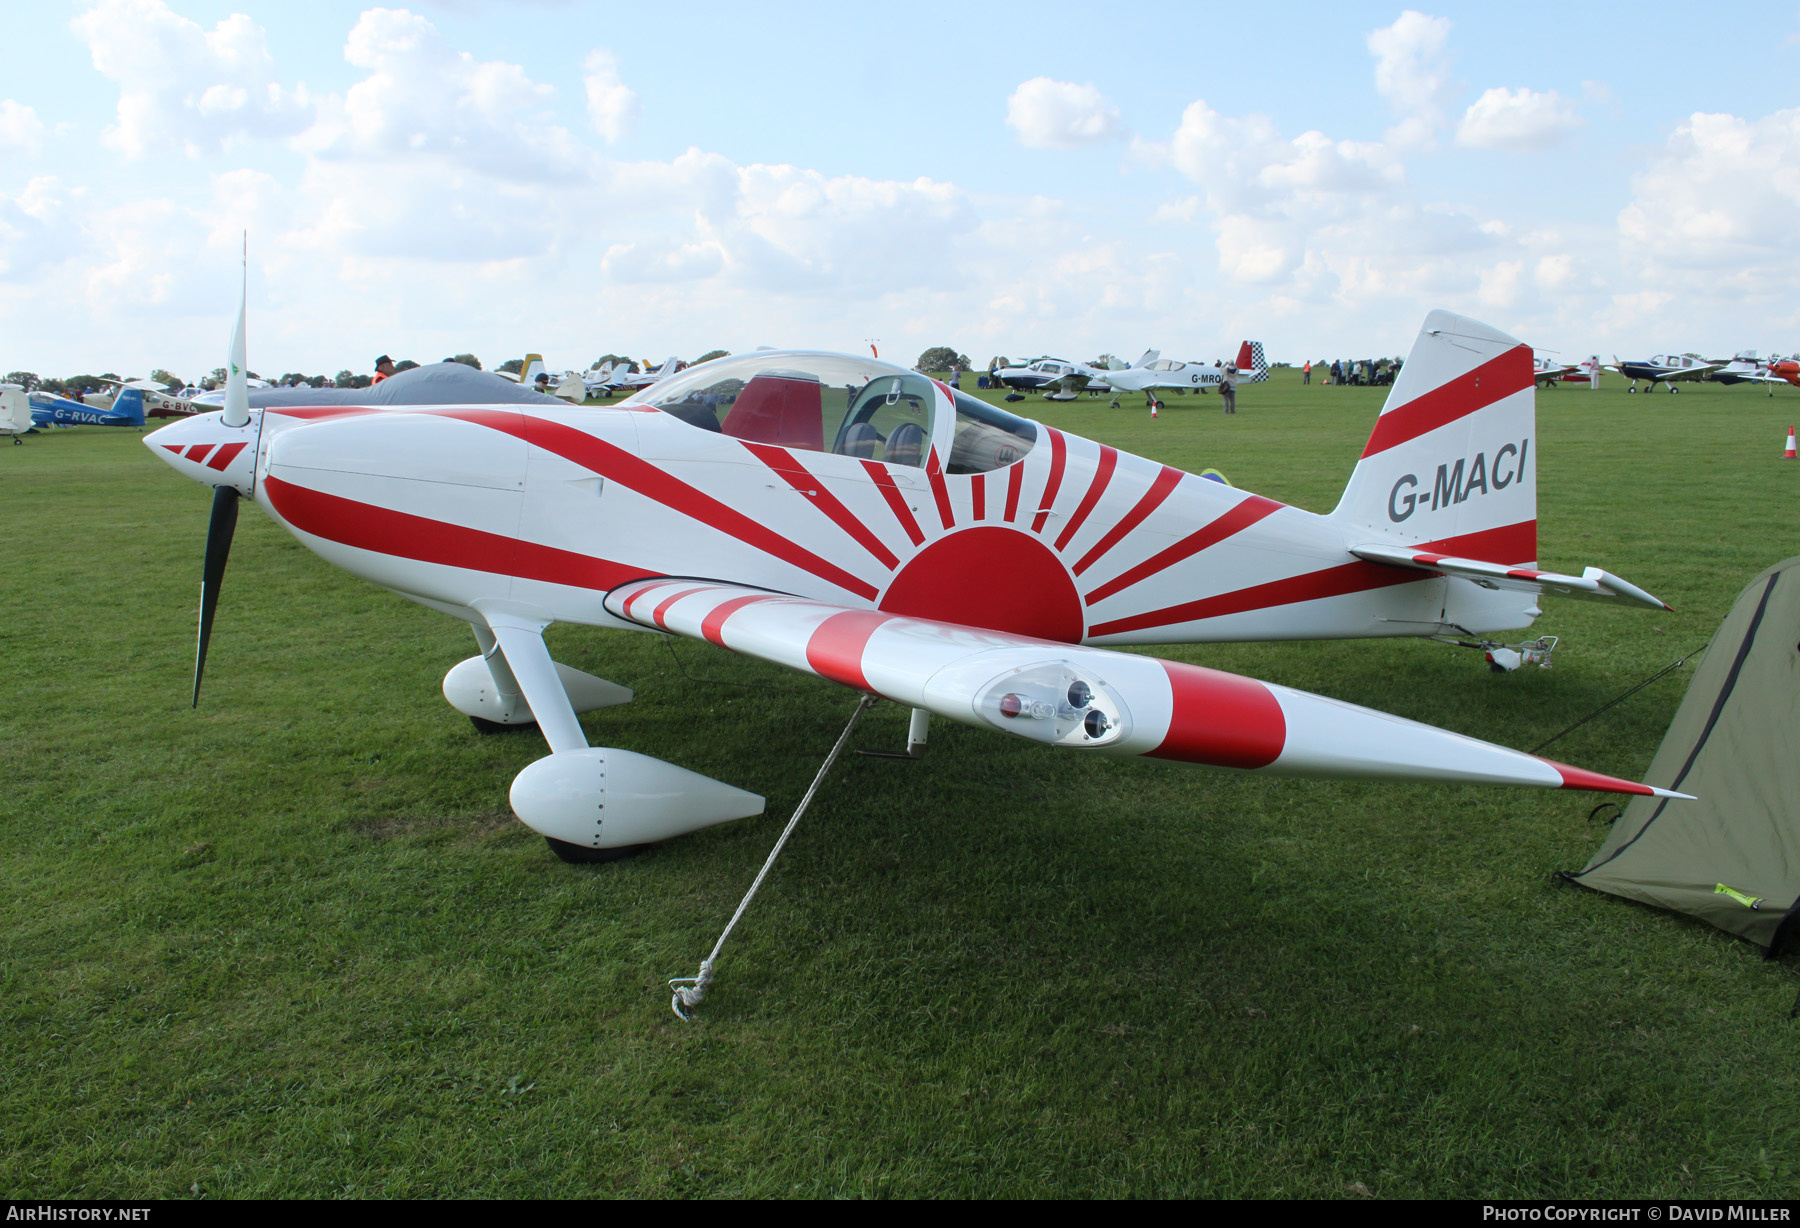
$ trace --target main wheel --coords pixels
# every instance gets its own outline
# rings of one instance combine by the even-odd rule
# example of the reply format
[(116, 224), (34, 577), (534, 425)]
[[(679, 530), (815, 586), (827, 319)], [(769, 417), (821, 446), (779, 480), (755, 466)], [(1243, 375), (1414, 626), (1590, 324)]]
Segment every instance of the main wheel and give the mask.
[(635, 856), (649, 849), (650, 845), (646, 844), (613, 848), (593, 848), (562, 841), (549, 837), (544, 838), (553, 853), (562, 861), (573, 864), (600, 864), (614, 862)]

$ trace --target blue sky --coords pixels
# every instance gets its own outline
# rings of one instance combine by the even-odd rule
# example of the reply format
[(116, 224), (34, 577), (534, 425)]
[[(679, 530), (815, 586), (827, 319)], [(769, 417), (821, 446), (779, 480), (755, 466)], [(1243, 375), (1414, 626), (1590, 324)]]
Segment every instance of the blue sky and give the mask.
[(652, 357), (767, 344), (854, 348), (871, 335), (901, 358), (942, 342), (972, 355), (1163, 351), (1206, 359), (1254, 335), (1279, 359), (1402, 351), (1430, 307), (1460, 309), (1563, 353), (1799, 348), (1800, 12), (1794, 5), (1476, 5), (916, 4), (903, 7), (430, 3), (404, 8), (103, 0), (0, 6), (0, 37), (13, 53), (0, 87), (0, 365), (49, 373), (217, 366), (235, 306), (235, 234), (251, 230), (252, 365), (262, 371), (362, 369), (381, 350), (428, 360), (468, 349), (492, 364), (530, 349), (576, 367), (609, 350)]

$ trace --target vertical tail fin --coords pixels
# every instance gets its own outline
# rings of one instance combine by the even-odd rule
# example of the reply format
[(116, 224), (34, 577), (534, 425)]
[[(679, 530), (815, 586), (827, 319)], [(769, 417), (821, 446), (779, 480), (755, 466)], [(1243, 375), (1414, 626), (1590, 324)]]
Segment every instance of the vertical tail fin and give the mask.
[(109, 411), (109, 416), (115, 416), (123, 419), (122, 425), (141, 426), (145, 424), (146, 418), (144, 395), (140, 389), (132, 387), (122, 387), (114, 399)]
[(1268, 369), (1262, 343), (1245, 340), (1241, 345), (1236, 359), (1233, 365), (1240, 374), (1239, 384), (1267, 381)]
[(1446, 311), (1430, 313), (1389, 395), (1333, 517), (1369, 536), (1371, 543), (1431, 544), (1443, 553), (1513, 565), (1532, 564), (1536, 561), (1535, 390), (1532, 349), (1496, 329)]

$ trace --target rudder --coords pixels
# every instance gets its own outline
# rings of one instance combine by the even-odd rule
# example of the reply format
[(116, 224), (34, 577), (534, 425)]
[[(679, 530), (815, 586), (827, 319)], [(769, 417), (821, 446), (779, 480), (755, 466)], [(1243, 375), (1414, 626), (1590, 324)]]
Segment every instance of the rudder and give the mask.
[(1532, 349), (1504, 333), (1448, 311), (1429, 314), (1394, 384), (1333, 517), (1354, 527), (1372, 543), (1431, 543), (1443, 553), (1513, 565), (1536, 564), (1535, 389)]

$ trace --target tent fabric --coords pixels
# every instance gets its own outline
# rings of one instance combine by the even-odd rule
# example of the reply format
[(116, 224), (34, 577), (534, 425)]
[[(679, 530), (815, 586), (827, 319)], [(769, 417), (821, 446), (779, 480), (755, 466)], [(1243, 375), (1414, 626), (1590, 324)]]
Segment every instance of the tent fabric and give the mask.
[(368, 388), (357, 389), (282, 387), (252, 390), (249, 394), (249, 405), (257, 408), (313, 405), (395, 406), (449, 404), (544, 404), (568, 407), (569, 402), (542, 394), (497, 375), (453, 361), (412, 367)]
[(1764, 571), (1744, 590), (1713, 639), (1645, 778), (1647, 783), (1696, 795), (1695, 802), (1637, 797), (1626, 808), (1587, 867), (1566, 877), (1585, 886), (1693, 916), (1758, 944), (1775, 956), (1800, 928), (1800, 556)]

